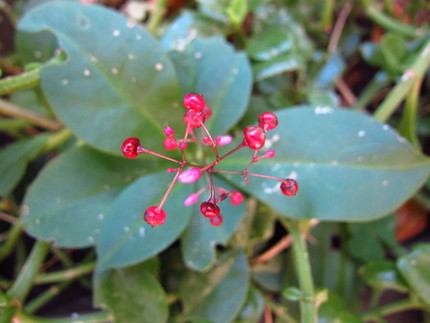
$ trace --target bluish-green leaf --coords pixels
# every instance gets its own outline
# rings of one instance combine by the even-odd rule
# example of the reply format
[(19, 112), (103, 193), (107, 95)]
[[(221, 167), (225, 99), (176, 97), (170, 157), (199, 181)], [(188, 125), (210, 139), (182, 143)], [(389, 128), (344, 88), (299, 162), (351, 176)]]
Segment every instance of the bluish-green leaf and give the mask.
[(40, 151), (47, 141), (48, 137), (44, 135), (40, 135), (30, 139), (25, 139), (11, 144), (4, 148), (0, 152), (0, 195), (6, 195), (10, 193), (18, 183), (24, 174), (28, 162), (37, 155)]
[(396, 290), (400, 292), (405, 292), (409, 289), (404, 279), (401, 277), (399, 272), (396, 268), (396, 264), (386, 260), (380, 260), (378, 261), (370, 262), (360, 269), (362, 275), (367, 284), (376, 289), (381, 289), (379, 290), (387, 289)]
[(229, 323), (239, 312), (246, 299), (248, 287), (248, 283), (249, 275), (247, 259), (243, 252), (234, 251), (223, 254), (219, 259), (217, 264), (207, 273), (190, 272), (183, 280), (179, 292), (184, 308), (184, 313), (187, 319), (204, 319), (209, 320), (215, 323)]
[[(400, 205), (424, 183), (430, 172), (430, 162), (425, 156), (416, 153), (412, 147), (391, 128), (362, 113), (322, 106), (315, 107), (297, 107), (277, 112), (279, 120), (278, 128), (268, 133), (265, 148), (276, 150), (275, 158), (262, 160), (251, 167), (251, 172), (284, 178), (295, 178), (299, 185), (298, 195), (291, 197), (283, 196), (279, 189), (279, 181), (251, 177), (251, 184), (240, 181), (242, 188), (268, 204), (283, 216), (304, 219), (316, 218), (322, 220), (351, 221), (361, 221), (373, 219), (388, 214)], [(223, 161), (223, 168), (241, 172), (252, 156), (250, 149), (245, 148), (240, 152)], [(230, 180), (234, 180), (232, 176), (225, 176)]]
[(152, 256), (169, 246), (182, 232), (189, 223), (191, 209), (183, 208), (183, 202), (191, 192), (191, 185), (177, 183), (163, 208), (167, 215), (164, 225), (152, 227), (143, 220), (144, 213), (148, 207), (158, 204), (166, 191), (173, 176), (164, 172), (144, 176), (133, 183), (122, 192), (110, 206), (97, 243), (98, 261), (100, 268), (124, 266), (136, 263)]
[(255, 323), (259, 322), (262, 316), (264, 309), (264, 297), (262, 292), (258, 289), (256, 287), (250, 286), (248, 293), (247, 299), (242, 308), (240, 313), (234, 322), (237, 323)]
[(146, 266), (144, 262), (135, 266), (117, 269), (97, 270), (94, 278), (95, 288), (95, 304), (99, 306), (108, 307), (112, 312), (116, 322), (136, 322), (149, 323), (158, 322), (162, 323), (167, 321), (168, 313), (168, 306), (167, 297), (162, 287), (156, 278), (146, 271)]
[(173, 66), (157, 41), (145, 30), (118, 13), (103, 7), (72, 2), (57, 1), (44, 4), (32, 9), (20, 22), (18, 27), (22, 32), (33, 33), (45, 30), (52, 32), (57, 38), (58, 44), (68, 54), (65, 62), (43, 68), (41, 84), (47, 99), (60, 119), (79, 136), (95, 147), (114, 154), (120, 154), (119, 147), (125, 138), (133, 136), (145, 139), (145, 146), (153, 147), (163, 139), (162, 129), (166, 122), (173, 126), (182, 123), (179, 105), (181, 99), (179, 95), (177, 80)]
[[(197, 203), (188, 209), (193, 212), (191, 221), (185, 232), (181, 240), (181, 246), (184, 259), (187, 266), (193, 269), (204, 269), (211, 265), (216, 259), (215, 249), (217, 244), (226, 244), (229, 238), (237, 228), (239, 221), (245, 216), (245, 202), (237, 206), (231, 204), (228, 199), (219, 204), (224, 221), (221, 226), (213, 226), (209, 223), (209, 219), (204, 217), (200, 211), (200, 203)], [(223, 181), (215, 181), (215, 185), (231, 191), (231, 187)]]
[(22, 217), (25, 228), (29, 234), (43, 240), (55, 240), (57, 245), (71, 247), (81, 247), (93, 245), (100, 234), (106, 215), (114, 199), (124, 187), (128, 185), (133, 179), (147, 172), (158, 164), (151, 161), (141, 160), (130, 160), (123, 157), (115, 157), (98, 152), (86, 146), (82, 146), (71, 149), (62, 154), (46, 166), (30, 187), (24, 199), (22, 210)]
[(203, 95), (208, 106), (212, 108), (213, 114), (211, 118), (204, 123), (210, 129), (213, 136), (224, 134), (228, 130), (239, 120), (246, 110), (249, 101), (251, 90), (252, 77), (249, 62), (244, 54), (236, 51), (223, 39), (219, 37), (215, 37), (210, 39), (196, 39), (182, 52), (171, 52), (171, 56), (177, 69), (183, 94), (190, 92), (195, 92)]
[(414, 249), (408, 254), (398, 259), (397, 266), (406, 281), (419, 296), (427, 305), (430, 305), (430, 276), (429, 272), (430, 264), (430, 243), (416, 245)]

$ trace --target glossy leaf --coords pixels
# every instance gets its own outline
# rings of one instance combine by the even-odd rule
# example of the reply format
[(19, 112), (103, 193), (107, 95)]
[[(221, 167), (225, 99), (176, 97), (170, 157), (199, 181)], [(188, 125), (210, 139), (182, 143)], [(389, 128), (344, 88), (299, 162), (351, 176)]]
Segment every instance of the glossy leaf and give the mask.
[(247, 44), (246, 51), (251, 58), (260, 61), (269, 61), (274, 58), (278, 56), (294, 49), (294, 40), (292, 35), (286, 30), (273, 27), (265, 29), (261, 32), (256, 34), (251, 38)]
[(285, 72), (297, 70), (303, 66), (303, 61), (301, 57), (297, 55), (293, 54), (284, 54), (286, 55), (279, 56), (272, 60), (265, 62), (258, 63), (254, 65), (253, 70), (254, 78), (258, 81), (260, 81), (273, 76), (278, 75)]
[(318, 323), (330, 323), (334, 322), (339, 323), (364, 323), (362, 319), (358, 316), (348, 311), (348, 306), (343, 299), (334, 293), (331, 290), (328, 294), (328, 299), (320, 307), (318, 311)]
[(38, 154), (47, 141), (48, 137), (44, 135), (39, 135), (39, 136), (29, 139), (18, 141), (7, 146), (0, 151), (0, 196), (9, 194), (16, 186), (24, 174), (28, 162)]
[[(204, 201), (203, 197), (199, 202), (189, 207), (189, 211), (193, 213), (190, 224), (185, 231), (181, 240), (181, 247), (185, 263), (189, 268), (201, 270), (206, 268), (213, 264), (216, 259), (215, 249), (218, 243), (225, 245), (230, 237), (236, 230), (240, 220), (245, 216), (245, 204), (244, 202), (237, 206), (231, 204), (228, 198), (219, 204), (224, 222), (219, 226), (214, 226), (209, 223), (209, 219), (204, 217), (200, 211), (200, 204)], [(215, 186), (224, 188), (228, 190), (232, 189), (229, 185), (222, 181), (215, 181)]]
[[(279, 127), (268, 133), (265, 148), (277, 151), (274, 158), (261, 160), (251, 167), (251, 172), (285, 178), (295, 178), (299, 185), (298, 195), (286, 198), (279, 190), (279, 182), (258, 178), (251, 178), (251, 184), (247, 184), (243, 181), (239, 182), (242, 188), (268, 204), (283, 216), (304, 219), (316, 218), (322, 220), (345, 221), (357, 221), (370, 220), (390, 213), (412, 195), (423, 184), (430, 172), (430, 163), (427, 158), (415, 152), (412, 147), (391, 128), (361, 113), (323, 106), (315, 107), (298, 107), (278, 111)], [(245, 163), (251, 158), (252, 152), (247, 148), (223, 161), (223, 168), (235, 171), (242, 171)], [(233, 180), (233, 176), (225, 176), (229, 180)]]
[(430, 277), (429, 273), (430, 263), (430, 244), (426, 243), (416, 245), (414, 249), (408, 254), (398, 259), (397, 266), (402, 275), (409, 285), (427, 305), (430, 305)]
[(252, 266), (251, 271), (252, 279), (257, 282), (258, 285), (271, 292), (280, 292), (282, 288), (282, 270), (285, 259), (283, 255), (279, 255), (271, 259), (268, 262), (256, 264), (257, 265)]
[(239, 312), (246, 299), (248, 287), (248, 281), (249, 277), (248, 266), (245, 254), (237, 251), (226, 253), (221, 256), (216, 264), (210, 271), (205, 273), (191, 272), (183, 279), (179, 292), (184, 308), (184, 315), (189, 319), (205, 319), (217, 323), (229, 323)]
[(402, 292), (406, 292), (408, 289), (408, 287), (398, 271), (395, 264), (391, 262), (384, 260), (379, 261), (371, 262), (365, 265), (360, 271), (363, 277), (367, 284), (376, 289), (381, 289), (379, 290), (387, 289), (396, 290)]
[(134, 136), (146, 139), (144, 145), (152, 147), (163, 138), (162, 128), (165, 122), (172, 126), (180, 123), (182, 112), (179, 108), (180, 99), (176, 75), (172, 65), (156, 40), (145, 30), (123, 16), (101, 6), (87, 5), (75, 2), (47, 2), (37, 7), (24, 16), (18, 27), (22, 32), (33, 33), (43, 30), (52, 32), (57, 38), (58, 44), (67, 54), (66, 62), (42, 68), (42, 87), (47, 99), (60, 119), (80, 137), (96, 148), (115, 154), (120, 154), (118, 148), (125, 138)]
[(244, 54), (236, 51), (223, 39), (219, 37), (215, 37), (210, 39), (196, 39), (182, 52), (171, 52), (171, 56), (177, 70), (183, 94), (190, 92), (195, 92), (203, 95), (207, 105), (211, 107), (213, 112), (212, 117), (204, 123), (210, 129), (213, 136), (221, 135), (234, 126), (244, 113), (248, 105), (251, 89), (252, 76), (248, 60)]
[(68, 247), (83, 247), (93, 245), (100, 234), (106, 215), (106, 211), (110, 208), (114, 198), (135, 178), (147, 172), (149, 168), (157, 166), (154, 162), (141, 160), (130, 160), (123, 157), (114, 157), (96, 151), (86, 146), (80, 146), (71, 149), (62, 154), (46, 166), (33, 183), (25, 196), (22, 209), (22, 219), (26, 231), (33, 236), (43, 240), (55, 240), (57, 245)]
[(107, 212), (100, 236), (97, 241), (98, 263), (100, 268), (106, 268), (130, 265), (146, 259), (165, 249), (178, 237), (189, 223), (190, 215), (190, 210), (182, 206), (185, 199), (191, 192), (191, 185), (177, 183), (163, 208), (167, 215), (164, 225), (152, 227), (143, 220), (143, 214), (150, 206), (157, 205), (166, 191), (173, 175), (162, 172), (141, 177), (121, 192), (112, 204)]
[(99, 306), (108, 307), (112, 312), (116, 322), (140, 322), (144, 323), (161, 322), (166, 322), (168, 317), (168, 306), (167, 297), (161, 285), (155, 277), (146, 271), (146, 267), (145, 262), (134, 266), (123, 268), (102, 270), (96, 271), (94, 280), (95, 284), (95, 304)]

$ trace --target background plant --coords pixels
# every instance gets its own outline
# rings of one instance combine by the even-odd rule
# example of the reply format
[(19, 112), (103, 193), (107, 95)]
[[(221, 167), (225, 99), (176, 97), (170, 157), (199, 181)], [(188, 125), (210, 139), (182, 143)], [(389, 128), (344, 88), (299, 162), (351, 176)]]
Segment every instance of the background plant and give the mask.
[[(173, 321), (252, 322), (276, 320), (290, 322), (382, 320), (382, 316), (409, 309), (419, 309), (424, 318), (430, 305), (429, 246), (426, 242), (407, 248), (397, 242), (414, 235), (426, 225), (428, 201), (427, 183), (430, 165), (426, 156), (428, 88), (426, 76), (430, 62), (430, 43), (425, 18), (429, 6), (419, 1), (401, 7), (397, 2), (350, 2), (205, 1), (170, 4), (163, 0), (141, 4), (147, 11), (136, 12), (133, 1), (123, 7), (124, 14), (103, 6), (69, 2), (1, 4), (6, 22), (15, 26), (15, 50), (0, 62), (5, 76), (0, 82), (1, 131), (8, 144), (0, 151), (2, 241), (0, 256), (2, 262), (0, 322), (9, 322), (14, 317), (23, 322), (99, 322), (113, 320), (120, 322)], [(121, 143), (128, 137), (143, 138), (147, 149), (160, 149), (165, 138), (163, 128), (184, 129), (181, 99), (188, 91), (202, 94), (214, 113), (205, 125), (214, 136), (229, 134), (242, 141), (242, 130), (265, 111), (275, 112), (280, 125), (269, 134), (264, 148), (276, 150), (276, 157), (262, 160), (251, 167), (253, 172), (297, 180), (301, 188), (297, 196), (285, 199), (275, 182), (253, 177), (249, 185), (226, 174), (214, 174), (215, 185), (246, 193), (247, 204), (223, 206), (224, 225), (213, 227), (201, 215), (198, 207), (183, 206), (183, 201), (204, 183), (184, 184), (173, 189), (164, 208), (170, 216), (164, 225), (152, 228), (141, 219), (146, 209), (161, 199), (171, 176), (164, 171), (171, 163), (144, 157), (132, 161), (121, 156)], [(90, 287), (97, 312), (60, 319), (41, 319), (43, 307), (61, 290), (66, 294), (71, 284)], [(242, 171), (253, 152), (244, 149), (222, 161), (226, 169)], [(415, 224), (418, 230), (400, 226), (395, 240), (395, 224), (399, 217), (392, 213), (401, 206), (409, 224)], [(387, 289), (402, 292), (404, 299), (384, 305), (378, 300)], [(373, 294), (368, 305), (361, 300), (365, 288)], [(205, 151), (197, 146), (189, 155), (205, 156)], [(29, 237), (35, 238), (31, 251), (27, 254)]]

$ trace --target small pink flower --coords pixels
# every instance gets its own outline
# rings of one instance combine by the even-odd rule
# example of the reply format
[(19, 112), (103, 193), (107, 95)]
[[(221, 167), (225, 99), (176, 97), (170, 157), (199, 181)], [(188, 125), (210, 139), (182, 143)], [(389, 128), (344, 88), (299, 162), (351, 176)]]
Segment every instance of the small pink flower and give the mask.
[(170, 127), (165, 127), (164, 130), (164, 134), (165, 132), (166, 136), (170, 136), (169, 137), (174, 135), (174, 130)]
[(228, 135), (224, 135), (222, 136), (218, 136), (216, 139), (216, 143), (221, 146), (224, 145), (226, 145), (232, 142), (233, 138), (233, 137)]
[(182, 172), (178, 177), (178, 181), (182, 183), (192, 183), (196, 181), (200, 178), (201, 174), (201, 172), (199, 168), (192, 168)]
[(195, 193), (190, 194), (186, 199), (185, 198), (184, 205), (187, 206), (191, 205), (197, 202), (199, 198), (199, 195)]
[(230, 196), (230, 200), (231, 204), (236, 205), (238, 205), (242, 203), (244, 199), (244, 196), (238, 191), (233, 191)]

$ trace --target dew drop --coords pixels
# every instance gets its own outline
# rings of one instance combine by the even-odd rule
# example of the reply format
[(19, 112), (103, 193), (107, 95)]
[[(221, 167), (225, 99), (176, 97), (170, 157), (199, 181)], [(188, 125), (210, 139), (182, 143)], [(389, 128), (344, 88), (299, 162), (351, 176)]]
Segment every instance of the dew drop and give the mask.
[(79, 319), (79, 314), (75, 312), (73, 312), (70, 317), (72, 318), (70, 319)]
[(124, 229), (125, 232), (129, 232), (130, 230), (131, 229), (127, 226), (125, 226)]
[(382, 184), (383, 186), (387, 186), (389, 184), (388, 180), (383, 180)]
[(90, 61), (96, 63), (94, 62), (98, 62), (98, 61), (97, 57), (96, 57), (92, 55), (90, 57)]
[(20, 209), (21, 210), (21, 214), (24, 216), (28, 216), (30, 212), (30, 209), (28, 205), (22, 205)]
[(64, 79), (60, 82), (64, 85), (67, 85), (69, 83), (68, 79)]
[(87, 69), (86, 68), (83, 72), (84, 75), (86, 76), (90, 76), (91, 75), (91, 71)]
[(333, 109), (331, 107), (325, 106), (316, 106), (314, 110), (315, 115), (318, 115), (329, 114), (333, 113)]
[(97, 217), (99, 220), (103, 220), (104, 218), (104, 214), (103, 213), (99, 213), (97, 216)]
[(337, 160), (333, 160), (331, 163), (331, 165), (335, 166), (338, 165), (338, 161)]
[(94, 237), (90, 236), (88, 237), (88, 241), (92, 243), (93, 241), (94, 243)]
[(114, 37), (116, 37), (120, 36), (120, 31), (118, 30), (114, 30), (112, 34), (113, 34)]
[(95, 234), (100, 234), (100, 230), (98, 228), (94, 230)]
[(361, 130), (357, 133), (358, 137), (364, 137), (366, 134), (367, 133), (363, 130)]
[(35, 222), (36, 225), (38, 225), (42, 222), (41, 221), (40, 219), (36, 219)]
[(135, 36), (136, 40), (139, 40), (143, 37), (139, 34), (138, 34)]
[(133, 20), (131, 19), (130, 18), (127, 22), (126, 26), (129, 28), (133, 28), (136, 24), (137, 23)]
[(195, 52), (194, 57), (195, 59), (199, 59), (202, 58), (202, 53), (200, 52)]
[(140, 227), (138, 231), (139, 231), (139, 234), (142, 238), (145, 234), (145, 228), (144, 227)]
[(118, 73), (118, 69), (115, 67), (114, 66), (111, 70), (112, 74), (117, 75)]
[(134, 54), (130, 53), (129, 55), (128, 53), (128, 58), (129, 60), (133, 60), (137, 58), (136, 57)]
[(286, 177), (292, 179), (297, 180), (299, 176), (297, 172), (295, 171), (291, 171), (289, 175)]
[(159, 63), (156, 63), (155, 65), (155, 69), (158, 71), (162, 71), (164, 68), (163, 64)]

